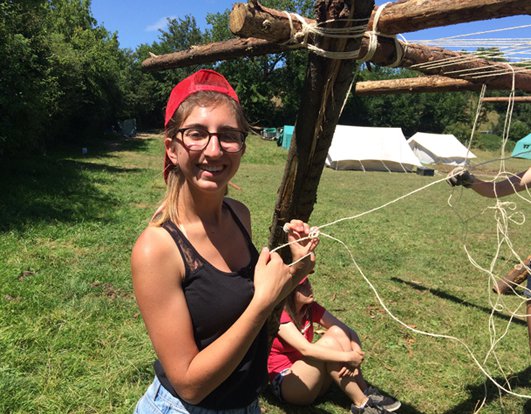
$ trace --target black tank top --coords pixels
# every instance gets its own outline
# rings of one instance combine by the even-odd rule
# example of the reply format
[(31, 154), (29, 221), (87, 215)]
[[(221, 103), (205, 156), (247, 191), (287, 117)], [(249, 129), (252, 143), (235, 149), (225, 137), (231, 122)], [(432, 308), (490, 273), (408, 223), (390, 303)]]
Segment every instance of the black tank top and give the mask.
[[(246, 229), (226, 202), (224, 203), (245, 238), (251, 258), (249, 264), (236, 272), (224, 272), (217, 269), (202, 257), (173, 222), (169, 221), (162, 225), (170, 234), (176, 243), (182, 256), (185, 267), (185, 274), (182, 285), (193, 325), (194, 337), (199, 350), (203, 349), (218, 338), (239, 318), (250, 302), (254, 293), (254, 270), (259, 255)], [(232, 374), (219, 386), (197, 405), (208, 409), (229, 409), (245, 407), (254, 401), (267, 381), (267, 351), (268, 345), (266, 329), (264, 325), (243, 359)], [(154, 365), (157, 377), (163, 386), (175, 397), (180, 398), (166, 376), (161, 363), (157, 360)]]

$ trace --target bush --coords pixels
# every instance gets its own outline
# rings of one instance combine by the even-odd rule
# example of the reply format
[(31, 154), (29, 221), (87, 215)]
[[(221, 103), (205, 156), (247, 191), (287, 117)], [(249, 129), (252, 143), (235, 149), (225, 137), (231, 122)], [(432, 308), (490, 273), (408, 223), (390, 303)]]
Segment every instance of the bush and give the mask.
[[(496, 151), (500, 149), (502, 144), (502, 138), (497, 135), (493, 134), (479, 134), (475, 140), (475, 147), (482, 150), (491, 151)], [(512, 141), (508, 141), (505, 150), (508, 151), (512, 151), (514, 147), (515, 143)]]

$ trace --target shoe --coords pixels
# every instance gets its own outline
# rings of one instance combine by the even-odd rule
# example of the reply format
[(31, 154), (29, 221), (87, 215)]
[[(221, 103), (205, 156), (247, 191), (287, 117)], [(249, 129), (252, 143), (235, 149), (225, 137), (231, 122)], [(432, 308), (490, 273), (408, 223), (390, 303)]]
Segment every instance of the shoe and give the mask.
[(351, 413), (354, 414), (390, 414), (390, 411), (386, 410), (383, 406), (375, 404), (369, 397), (364, 407), (358, 407), (354, 404), (351, 405)]
[(365, 390), (365, 394), (375, 405), (379, 405), (385, 408), (388, 412), (393, 412), (397, 410), (401, 407), (401, 402), (397, 400), (387, 396), (382, 395), (378, 389), (374, 387), (369, 387)]

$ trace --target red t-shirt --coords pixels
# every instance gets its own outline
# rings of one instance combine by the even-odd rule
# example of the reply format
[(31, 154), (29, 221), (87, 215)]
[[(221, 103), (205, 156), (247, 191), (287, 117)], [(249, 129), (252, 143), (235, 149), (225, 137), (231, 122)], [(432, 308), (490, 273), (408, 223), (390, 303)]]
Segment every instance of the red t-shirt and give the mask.
[[(290, 345), (284, 341), (277, 335), (273, 341), (268, 360), (268, 371), (270, 380), (272, 380), (281, 372), (285, 369), (291, 367), (293, 363), (302, 358), (302, 354)], [(314, 334), (313, 322), (319, 322), (324, 314), (325, 309), (315, 301), (310, 305), (309, 318), (302, 321), (302, 327), (301, 332), (306, 339), (312, 343)], [(283, 311), (280, 318), (280, 324), (283, 324), (293, 322), (287, 311)]]

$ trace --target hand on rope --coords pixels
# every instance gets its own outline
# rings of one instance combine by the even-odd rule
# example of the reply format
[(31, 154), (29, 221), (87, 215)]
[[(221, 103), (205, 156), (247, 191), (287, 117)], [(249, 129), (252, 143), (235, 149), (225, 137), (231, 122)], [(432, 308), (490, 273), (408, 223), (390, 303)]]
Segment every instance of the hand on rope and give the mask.
[(448, 174), (447, 179), (448, 184), (453, 187), (458, 186), (462, 186), (466, 188), (471, 188), (476, 178), (467, 170), (463, 167), (456, 167)]
[(319, 242), (319, 230), (315, 227), (311, 227), (306, 223), (300, 220), (293, 220), (284, 224), (283, 229), (288, 235), (288, 244), (290, 247), (293, 261), (290, 265), (292, 275), (295, 283), (298, 283), (304, 277), (313, 272), (315, 264), (315, 249)]

